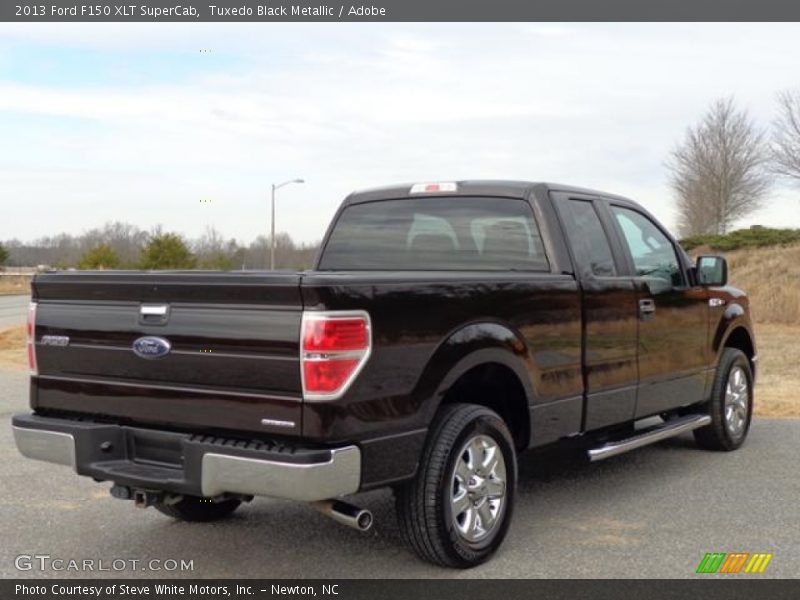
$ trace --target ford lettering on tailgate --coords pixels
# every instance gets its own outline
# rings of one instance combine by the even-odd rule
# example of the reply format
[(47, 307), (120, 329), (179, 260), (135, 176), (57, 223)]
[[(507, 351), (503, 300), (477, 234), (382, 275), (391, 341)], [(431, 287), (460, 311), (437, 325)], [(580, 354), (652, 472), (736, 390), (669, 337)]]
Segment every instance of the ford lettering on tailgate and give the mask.
[(163, 338), (152, 336), (146, 336), (136, 339), (133, 343), (133, 352), (139, 357), (147, 359), (154, 359), (161, 358), (170, 353), (171, 345), (169, 341)]

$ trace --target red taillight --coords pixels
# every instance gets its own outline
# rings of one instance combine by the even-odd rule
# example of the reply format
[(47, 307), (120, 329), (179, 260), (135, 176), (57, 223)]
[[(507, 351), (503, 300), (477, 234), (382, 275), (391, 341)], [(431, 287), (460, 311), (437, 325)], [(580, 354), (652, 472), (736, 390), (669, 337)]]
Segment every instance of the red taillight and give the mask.
[(322, 393), (329, 394), (337, 391), (353, 372), (358, 363), (358, 360), (346, 359), (332, 360), (305, 360), (303, 365), (304, 371), (306, 393)]
[(353, 381), (369, 356), (371, 347), (370, 324), (367, 313), (337, 312), (304, 312), (301, 336), (302, 370), (304, 399), (333, 399), (342, 395)]
[(355, 350), (364, 350), (369, 344), (366, 318), (310, 318), (305, 321), (303, 335), (303, 349), (307, 352), (321, 352)]
[(37, 366), (35, 342), (35, 328), (37, 304), (35, 303), (30, 303), (29, 308), (27, 322), (27, 350), (29, 369), (34, 376), (37, 372)]

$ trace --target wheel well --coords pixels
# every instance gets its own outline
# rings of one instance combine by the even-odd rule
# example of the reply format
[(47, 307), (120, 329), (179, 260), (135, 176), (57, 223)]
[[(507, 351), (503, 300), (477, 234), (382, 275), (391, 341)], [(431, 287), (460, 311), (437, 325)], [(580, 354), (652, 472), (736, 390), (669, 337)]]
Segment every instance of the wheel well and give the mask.
[(740, 350), (747, 356), (752, 368), (755, 351), (752, 340), (746, 329), (742, 327), (738, 327), (731, 332), (725, 342), (725, 347), (735, 348)]
[(513, 437), (518, 451), (527, 448), (530, 436), (530, 420), (527, 397), (523, 386), (515, 372), (506, 366), (496, 363), (485, 363), (472, 368), (458, 378), (445, 394), (441, 404), (460, 402), (481, 405), (494, 410), (502, 417)]

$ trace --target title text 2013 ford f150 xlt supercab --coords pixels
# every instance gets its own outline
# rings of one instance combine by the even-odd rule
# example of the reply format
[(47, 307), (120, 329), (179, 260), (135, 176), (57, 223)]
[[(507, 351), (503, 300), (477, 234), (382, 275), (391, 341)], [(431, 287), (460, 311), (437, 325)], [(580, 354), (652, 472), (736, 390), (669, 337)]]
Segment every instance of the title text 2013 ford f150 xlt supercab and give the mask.
[(752, 414), (756, 353), (746, 295), (727, 284), (727, 267), (723, 258), (703, 256), (694, 265), (666, 230), (638, 204), (618, 196), (566, 186), (510, 181), (466, 181), (390, 187), (354, 193), (343, 202), (324, 239), (314, 269), (306, 272), (51, 272), (34, 278), (29, 321), (32, 414), (12, 419), (17, 447), (26, 456), (69, 466), (79, 474), (112, 483), (111, 494), (184, 520), (205, 521), (223, 517), (256, 495), (311, 502), (337, 519), (363, 529), (371, 525), (371, 513), (339, 499), (356, 492), (389, 486), (394, 489), (400, 527), (408, 543), (421, 557), (444, 566), (469, 567), (487, 559), (507, 535), (515, 500), (518, 451), (563, 442), (581, 447), (595, 461), (690, 430), (702, 448), (733, 451), (745, 441)]

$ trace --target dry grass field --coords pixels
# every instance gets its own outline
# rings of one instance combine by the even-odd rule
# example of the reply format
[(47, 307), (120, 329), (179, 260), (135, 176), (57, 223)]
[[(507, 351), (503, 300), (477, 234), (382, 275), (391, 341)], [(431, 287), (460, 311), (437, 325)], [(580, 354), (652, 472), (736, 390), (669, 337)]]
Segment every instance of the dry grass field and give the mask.
[[(800, 244), (791, 246), (756, 248), (725, 253), (729, 263), (731, 284), (748, 291), (756, 324), (756, 333), (759, 357), (759, 373), (756, 394), (756, 414), (763, 416), (800, 417), (800, 329)], [(26, 365), (24, 326), (0, 331), (0, 367), (25, 369)], [(20, 279), (16, 282), (1, 283), (6, 288), (24, 292), (29, 284), (27, 278), (1, 277), (0, 281), (10, 279)], [(699, 248), (692, 254), (712, 253)]]
[(756, 390), (756, 414), (768, 416), (800, 417), (800, 244), (789, 246), (775, 246), (737, 250), (724, 254), (728, 261), (730, 283), (747, 291), (756, 326), (756, 342), (758, 346), (759, 363), (758, 384)]
[[(765, 416), (783, 416), (800, 417), (800, 325), (800, 244), (786, 246), (776, 246), (736, 250), (727, 253), (711, 252), (725, 255), (729, 264), (729, 277), (731, 284), (747, 291), (755, 323), (759, 360), (759, 369), (756, 399), (756, 413)], [(693, 254), (703, 253), (701, 249), (696, 249)]]
[(781, 323), (800, 326), (800, 244), (789, 246), (745, 249), (724, 253), (729, 263), (729, 277), (731, 284), (746, 290), (750, 298), (754, 320), (758, 323)]
[(759, 357), (759, 367), (756, 394), (756, 414), (764, 416), (777, 416), (800, 417), (800, 369), (798, 365), (800, 358), (800, 324), (790, 325), (760, 323), (755, 326)]
[(6, 295), (25, 294), (30, 292), (30, 288), (31, 276), (27, 275), (13, 275), (5, 274), (0, 277), (0, 295)]
[(0, 368), (4, 367), (17, 368), (23, 369), (27, 367), (27, 360), (25, 344), (26, 338), (25, 325), (12, 328), (8, 328), (0, 330)]

